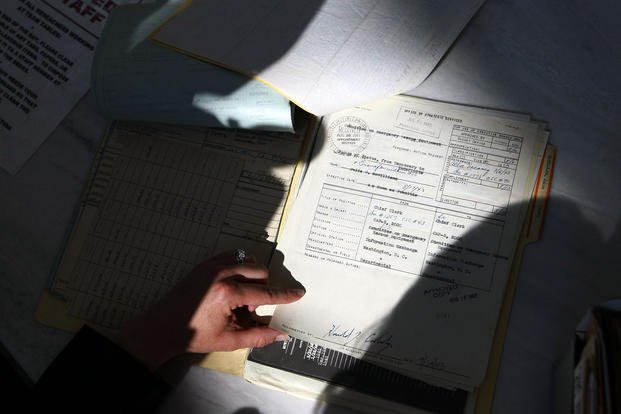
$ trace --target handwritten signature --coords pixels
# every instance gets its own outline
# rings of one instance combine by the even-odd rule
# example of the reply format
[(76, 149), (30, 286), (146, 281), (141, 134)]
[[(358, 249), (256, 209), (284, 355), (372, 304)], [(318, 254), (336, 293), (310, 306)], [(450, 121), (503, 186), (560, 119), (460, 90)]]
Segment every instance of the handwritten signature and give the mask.
[(367, 336), (364, 342), (372, 344), (380, 347), (376, 352), (380, 353), (388, 349), (393, 347), (392, 340), (394, 335), (387, 333), (383, 333), (379, 334), (375, 332), (373, 332)]
[(339, 338), (348, 339), (342, 345), (348, 345), (362, 335), (362, 331), (358, 330), (354, 327), (350, 328), (342, 328), (341, 325), (332, 324), (330, 330), (323, 335), (323, 338), (330, 337), (335, 338)]
[(346, 340), (341, 345), (348, 345), (357, 342), (363, 338), (365, 339), (361, 342), (377, 348), (368, 348), (374, 352), (380, 353), (388, 349), (393, 348), (393, 336), (391, 333), (371, 332), (369, 333), (359, 330), (355, 327), (348, 327), (344, 328), (339, 324), (331, 324), (331, 328), (321, 337), (326, 338), (342, 338)]

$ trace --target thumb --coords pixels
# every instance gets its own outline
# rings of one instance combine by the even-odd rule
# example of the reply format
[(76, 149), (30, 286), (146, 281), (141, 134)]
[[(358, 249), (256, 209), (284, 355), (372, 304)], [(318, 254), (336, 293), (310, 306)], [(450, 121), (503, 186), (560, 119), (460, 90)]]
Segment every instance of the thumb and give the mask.
[(272, 328), (263, 326), (259, 327), (253, 327), (236, 331), (225, 332), (223, 340), (227, 349), (232, 349), (262, 347), (277, 341), (285, 341), (289, 339), (288, 335)]

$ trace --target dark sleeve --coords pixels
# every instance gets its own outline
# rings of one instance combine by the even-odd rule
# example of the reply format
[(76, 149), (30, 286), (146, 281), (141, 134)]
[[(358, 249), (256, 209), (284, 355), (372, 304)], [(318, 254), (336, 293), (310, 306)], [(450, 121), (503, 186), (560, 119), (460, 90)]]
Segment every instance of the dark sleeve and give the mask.
[(35, 385), (33, 403), (41, 408), (51, 412), (94, 412), (121, 413), (152, 412), (164, 398), (170, 389), (168, 384), (148, 371), (146, 367), (117, 345), (92, 329), (84, 326), (53, 362)]

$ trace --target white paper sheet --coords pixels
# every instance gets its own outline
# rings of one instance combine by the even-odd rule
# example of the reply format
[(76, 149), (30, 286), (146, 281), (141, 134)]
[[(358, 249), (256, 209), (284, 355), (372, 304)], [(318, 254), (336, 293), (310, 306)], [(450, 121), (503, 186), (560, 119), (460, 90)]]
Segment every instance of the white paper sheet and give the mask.
[(278, 306), (271, 325), (296, 337), (366, 359), (411, 376), (458, 384), (463, 388), (476, 387), (483, 379), (505, 286), (524, 214), (534, 183), (532, 171), (540, 162), (546, 134), (541, 132), (540, 125), (514, 117), (496, 117), (492, 113), (400, 96), (334, 114), (323, 119), (315, 153), (279, 245), (285, 257), (284, 265), (308, 292), (297, 304)]
[(95, 163), (97, 169), (77, 222), (55, 277), (53, 292), (69, 301), (71, 314), (104, 328), (117, 329), (124, 321), (145, 310), (198, 263), (223, 251), (243, 248), (255, 255), (260, 262), (266, 263), (272, 254), (286, 199), (302, 144), (302, 138), (295, 134), (258, 132), (167, 126), (158, 127), (151, 124), (116, 123), (109, 133), (106, 144)]
[(154, 36), (154, 40), (186, 52), (237, 70), (250, 76), (256, 76), (278, 90), (298, 105), (315, 115), (321, 115), (411, 90), (426, 78), (484, 0), (453, 1), (389, 0), (338, 0), (314, 1), (238, 0), (225, 2), (201, 0), (192, 2), (185, 10), (162, 27)]
[(0, 9), (0, 166), (12, 174), (16, 173), (89, 88), (90, 65), (99, 36), (109, 12), (118, 4), (133, 1), (91, 0), (67, 0), (59, 1), (37, 0), (3, 0)]
[(100, 109), (108, 118), (135, 121), (142, 121), (293, 132), (291, 108), (288, 100), (264, 84), (233, 71), (174, 52), (169, 49), (154, 44), (146, 38), (150, 33), (177, 10), (179, 1), (174, 2), (118, 7), (110, 16), (98, 47), (93, 67), (93, 90)]

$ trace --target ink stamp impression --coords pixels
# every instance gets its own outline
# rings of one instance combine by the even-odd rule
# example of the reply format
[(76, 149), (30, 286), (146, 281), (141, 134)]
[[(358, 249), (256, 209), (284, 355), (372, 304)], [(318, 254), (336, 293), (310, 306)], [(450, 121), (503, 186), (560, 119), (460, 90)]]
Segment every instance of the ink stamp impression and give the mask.
[(367, 124), (360, 118), (353, 116), (344, 116), (333, 121), (328, 128), (328, 137), (330, 145), (335, 153), (359, 153), (367, 147), (371, 136)]

